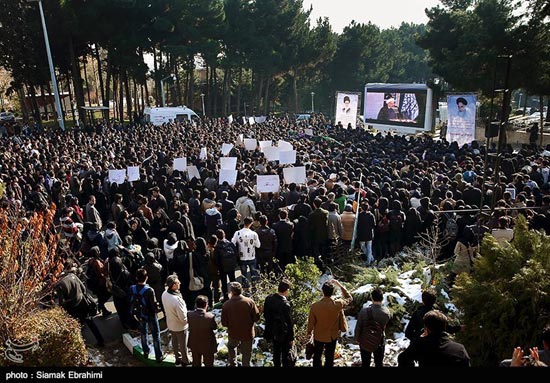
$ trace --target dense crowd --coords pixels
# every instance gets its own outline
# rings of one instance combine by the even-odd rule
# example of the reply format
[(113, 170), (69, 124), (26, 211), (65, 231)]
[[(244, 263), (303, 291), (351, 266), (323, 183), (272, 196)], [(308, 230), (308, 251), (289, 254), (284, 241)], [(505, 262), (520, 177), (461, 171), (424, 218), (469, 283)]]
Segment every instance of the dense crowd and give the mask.
[[(506, 145), (501, 156), (499, 177), (494, 176), (496, 145), (487, 148), (475, 141), (462, 147), (427, 135), (403, 136), (334, 127), (321, 114), (299, 123), (287, 117), (272, 117), (262, 124), (244, 125), (222, 119), (207, 119), (161, 126), (98, 124), (85, 130), (35, 132), (29, 129), (11, 129), (9, 135), (0, 139), (0, 177), (5, 189), (0, 208), (19, 212), (20, 218), (55, 204), (61, 234), (69, 254), (78, 262), (87, 261), (86, 284), (97, 297), (104, 316), (110, 315), (104, 304), (111, 296), (124, 329), (135, 329), (140, 326), (132, 314), (132, 287), (147, 282), (151, 289), (148, 300), (160, 303), (166, 314), (164, 285), (175, 286), (175, 274), (185, 307), (210, 307), (230, 298), (236, 270), (241, 270), (243, 294), (249, 292), (261, 272), (280, 273), (297, 258), (312, 256), (321, 270), (347, 254), (356, 230), (356, 243), (367, 267), (418, 242), (418, 235), (434, 227), (445, 241), (440, 256), (444, 259), (454, 257), (454, 273), (469, 272), (481, 235), (490, 231), (500, 242), (513, 239), (514, 216), (525, 214), (531, 228), (550, 232), (550, 162), (534, 144), (517, 149)], [(267, 161), (260, 147), (247, 151), (238, 136), (260, 140), (289, 142), (298, 153), (294, 165), (279, 165), (277, 161)], [(237, 158), (237, 179), (234, 185), (218, 182), (222, 143), (234, 144), (228, 156)], [(281, 183), (280, 193), (257, 193), (257, 175), (279, 175)], [(122, 169), (139, 165), (139, 180), (109, 183), (109, 169)], [(284, 184), (283, 169), (290, 166), (307, 166), (304, 184)], [(174, 169), (174, 159), (184, 157), (199, 170), (200, 179)], [(73, 312), (91, 326), (96, 327), (85, 315)], [(59, 294), (69, 294), (68, 281)], [(95, 327), (94, 331), (101, 345), (102, 337)], [(189, 363), (185, 356), (179, 356), (180, 363)], [(201, 148), (206, 148), (206, 159), (201, 156)]]

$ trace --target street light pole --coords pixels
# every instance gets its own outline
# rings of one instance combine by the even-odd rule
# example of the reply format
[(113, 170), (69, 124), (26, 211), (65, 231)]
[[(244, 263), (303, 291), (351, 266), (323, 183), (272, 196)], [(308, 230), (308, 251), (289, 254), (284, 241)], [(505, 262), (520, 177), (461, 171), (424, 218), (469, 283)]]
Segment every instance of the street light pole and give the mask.
[(164, 81), (170, 78), (174, 78), (174, 76), (172, 73), (171, 75), (164, 78), (160, 80), (161, 92), (162, 107), (165, 107), (165, 94), (164, 85)]
[(311, 92), (311, 105), (312, 115), (314, 112), (314, 98), (315, 92)]
[(28, 1), (38, 2), (45, 42), (50, 73), (54, 92), (56, 111), (58, 118), (58, 122), (61, 129), (65, 130), (64, 120), (62, 112), (60, 99), (56, 77), (50, 49), (49, 40), (42, 4), (42, 0), (30, 0)]
[(205, 107), (204, 100), (205, 94), (203, 93), (200, 94), (202, 105), (202, 112), (204, 118), (205, 115)]

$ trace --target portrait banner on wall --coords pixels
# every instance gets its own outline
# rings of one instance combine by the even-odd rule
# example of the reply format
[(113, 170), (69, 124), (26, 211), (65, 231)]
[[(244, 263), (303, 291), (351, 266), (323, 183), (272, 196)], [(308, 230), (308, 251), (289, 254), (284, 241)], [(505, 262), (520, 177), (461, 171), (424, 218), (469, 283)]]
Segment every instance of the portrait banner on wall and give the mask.
[(449, 142), (457, 142), (458, 146), (461, 147), (465, 144), (469, 144), (475, 140), (476, 105), (476, 94), (463, 94), (461, 95), (448, 95), (447, 100), (448, 122), (446, 136), (446, 140)]
[(352, 129), (356, 129), (357, 113), (359, 102), (359, 93), (347, 92), (336, 92), (336, 103), (335, 122), (336, 124), (341, 123), (345, 129), (350, 125)]

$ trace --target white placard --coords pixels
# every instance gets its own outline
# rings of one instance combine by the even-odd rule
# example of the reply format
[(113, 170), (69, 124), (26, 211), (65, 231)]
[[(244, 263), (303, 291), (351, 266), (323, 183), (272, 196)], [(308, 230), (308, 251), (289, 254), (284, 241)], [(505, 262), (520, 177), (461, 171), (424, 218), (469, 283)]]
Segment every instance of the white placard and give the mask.
[(254, 118), (256, 123), (262, 123), (266, 121), (267, 117), (265, 116), (259, 116)]
[(236, 169), (237, 159), (236, 157), (220, 157), (220, 161), (221, 169), (225, 169), (234, 170)]
[(140, 179), (140, 177), (139, 170), (140, 170), (139, 166), (128, 166), (127, 169), (128, 181), (136, 181)]
[(278, 161), (279, 159), (279, 149), (276, 147), (271, 147), (273, 146), (269, 147), (265, 147), (263, 151), (264, 153), (265, 158), (269, 161)]
[(237, 139), (237, 145), (243, 145), (244, 143), (244, 134), (240, 133)]
[(187, 170), (187, 158), (185, 157), (183, 158), (176, 158), (174, 159), (173, 168), (175, 170), (182, 171), (182, 172)]
[(309, 136), (313, 136), (314, 135), (313, 133), (313, 129), (306, 128), (305, 130), (304, 128), (304, 131), (305, 135)]
[(222, 185), (224, 181), (227, 181), (229, 185), (235, 185), (237, 176), (237, 172), (236, 170), (228, 169), (222, 169), (220, 170), (219, 179), (219, 185)]
[(550, 151), (546, 150), (544, 150), (541, 155), (546, 157), (549, 156), (550, 156)]
[(511, 200), (515, 200), (516, 198), (516, 189), (514, 188), (505, 188), (506, 193), (507, 192), (510, 192), (511, 194)]
[(224, 156), (228, 155), (231, 150), (234, 146), (233, 144), (223, 143), (222, 146), (221, 151)]
[(304, 165), (300, 167), (284, 168), (283, 171), (285, 183), (286, 184), (294, 183), (299, 184), (305, 184), (306, 182), (306, 169)]
[(257, 146), (257, 140), (255, 139), (251, 139), (245, 138), (244, 141), (245, 149), (248, 150), (255, 150)]
[(257, 191), (260, 193), (275, 192), (273, 193), (279, 192), (280, 188), (279, 175), (265, 175), (263, 176), (257, 176)]
[(289, 151), (280, 151), (279, 154), (279, 163), (282, 164), (294, 164), (296, 161), (296, 152), (295, 150), (291, 150)]
[(289, 151), (294, 150), (293, 145), (288, 142), (283, 140), (279, 140), (278, 142), (278, 146), (281, 151)]
[(207, 157), (207, 149), (208, 148), (204, 147), (203, 148), (202, 147), (200, 151), (199, 158), (201, 160), (205, 160)]
[(187, 166), (187, 171), (189, 180), (192, 180), (194, 177), (200, 179), (200, 174), (196, 166), (192, 165), (191, 166)]
[(109, 183), (123, 184), (125, 182), (126, 176), (126, 170), (122, 170), (110, 169), (109, 172)]
[(246, 117), (242, 117), (243, 124), (246, 124), (247, 120)]
[(259, 141), (260, 150), (262, 151), (267, 147), (272, 147), (272, 141)]
[(231, 115), (229, 116), (228, 117), (228, 123), (231, 124), (232, 124), (233, 120), (233, 116)]
[(254, 117), (249, 117), (248, 121), (250, 125), (254, 125), (255, 124), (255, 120)]

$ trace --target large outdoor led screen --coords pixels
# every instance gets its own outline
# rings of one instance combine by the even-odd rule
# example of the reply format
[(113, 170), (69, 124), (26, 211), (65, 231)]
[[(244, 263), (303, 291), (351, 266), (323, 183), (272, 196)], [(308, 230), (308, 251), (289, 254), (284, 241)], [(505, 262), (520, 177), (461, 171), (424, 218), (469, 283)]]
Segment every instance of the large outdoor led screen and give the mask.
[(366, 123), (379, 130), (394, 130), (405, 133), (413, 133), (420, 130), (425, 131), (431, 130), (432, 100), (432, 91), (424, 84), (366, 84), (365, 89), (365, 101), (364, 118)]

